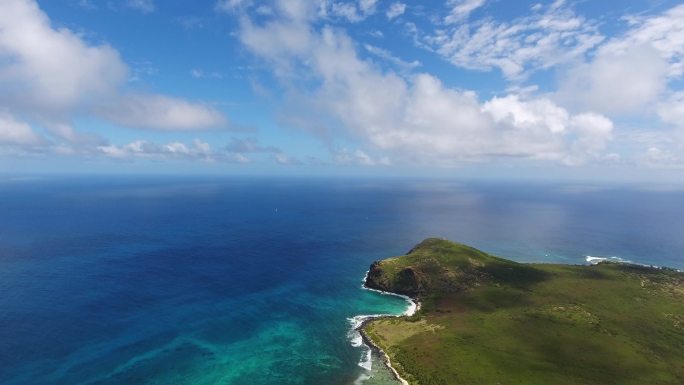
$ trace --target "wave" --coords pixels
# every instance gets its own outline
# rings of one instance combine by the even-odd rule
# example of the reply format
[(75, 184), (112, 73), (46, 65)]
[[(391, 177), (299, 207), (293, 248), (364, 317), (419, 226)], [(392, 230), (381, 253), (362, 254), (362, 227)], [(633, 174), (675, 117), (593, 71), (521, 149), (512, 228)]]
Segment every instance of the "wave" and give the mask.
[(629, 263), (629, 264), (633, 263), (632, 261), (624, 259), (617, 257), (603, 257), (585, 256), (585, 258), (586, 262), (592, 265), (595, 265), (605, 261), (608, 261), (620, 263)]
[[(377, 289), (370, 288), (365, 285), (369, 271), (367, 271), (364, 276), (361, 287), (362, 289), (371, 291), (379, 293), (383, 295), (388, 295), (402, 298), (406, 301), (408, 305), (407, 310), (403, 314), (398, 316), (410, 316), (414, 315), (416, 311), (420, 309), (420, 304), (415, 301), (410, 297), (405, 295), (384, 291)], [(370, 317), (385, 316), (397, 316), (397, 315), (384, 314), (382, 315), (375, 315)]]
[(614, 257), (603, 257), (585, 256), (585, 261), (591, 265), (595, 265), (605, 261), (613, 262), (618, 263), (629, 264), (644, 267), (646, 267), (663, 270), (673, 270), (679, 272), (683, 271), (680, 269), (675, 269), (662, 266), (645, 264), (640, 263), (636, 263), (630, 260), (625, 259), (618, 257), (612, 256)]
[[(353, 347), (363, 347), (364, 351), (358, 364), (362, 368), (367, 372), (361, 374), (354, 382), (355, 385), (361, 385), (367, 380), (371, 378), (370, 374), (372, 370), (372, 348), (365, 343), (360, 331), (364, 323), (371, 319), (383, 317), (392, 317), (413, 316), (420, 308), (420, 303), (415, 301), (408, 296), (367, 287), (365, 284), (369, 271), (367, 271), (363, 278), (361, 288), (367, 290), (386, 295), (395, 296), (404, 299), (407, 303), (407, 309), (401, 314), (384, 314), (358, 315), (347, 319), (351, 326), (347, 336), (350, 342)], [(391, 367), (387, 361), (388, 368), (397, 376), (396, 371)], [(400, 382), (405, 383), (402, 378), (398, 378)]]

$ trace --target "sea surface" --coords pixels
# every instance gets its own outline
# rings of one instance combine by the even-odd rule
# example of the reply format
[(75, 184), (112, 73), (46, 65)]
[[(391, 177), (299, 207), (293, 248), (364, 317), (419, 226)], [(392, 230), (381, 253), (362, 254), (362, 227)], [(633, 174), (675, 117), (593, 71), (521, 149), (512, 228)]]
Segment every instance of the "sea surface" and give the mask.
[(587, 257), (613, 257), (645, 264), (684, 268), (684, 190), (672, 187), (626, 185), (459, 182), (401, 179), (249, 178), (99, 177), (0, 178), (0, 383), (4, 385), (67, 384), (153, 384), (157, 385), (262, 384), (349, 384), (372, 375), (367, 384), (387, 383), (391, 380), (375, 357), (370, 373), (364, 347), (352, 345), (351, 318), (360, 314), (401, 314), (406, 308), (405, 300), (360, 289), (362, 278), (373, 260), (402, 254), (427, 236), (447, 237), (517, 261), (587, 263)]

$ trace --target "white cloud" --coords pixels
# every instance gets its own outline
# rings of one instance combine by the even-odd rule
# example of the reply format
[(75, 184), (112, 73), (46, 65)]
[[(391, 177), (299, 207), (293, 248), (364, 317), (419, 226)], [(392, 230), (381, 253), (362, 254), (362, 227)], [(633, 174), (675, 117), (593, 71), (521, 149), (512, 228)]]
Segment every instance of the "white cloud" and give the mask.
[(600, 47), (592, 61), (572, 67), (561, 75), (558, 94), (558, 99), (579, 108), (590, 109), (611, 114), (626, 114), (643, 112), (643, 108), (657, 101), (666, 89), (668, 65), (651, 45), (629, 47), (626, 51), (617, 51), (612, 49), (612, 43)]
[(29, 124), (16, 120), (11, 114), (4, 112), (0, 112), (0, 146), (5, 145), (12, 145), (29, 146), (44, 144), (46, 140), (34, 132)]
[(369, 32), (369, 35), (376, 38), (382, 38), (384, 37), (384, 33), (382, 31), (378, 30), (373, 30)]
[(359, 13), (355, 4), (351, 3), (333, 2), (330, 7), (330, 13), (339, 17), (343, 17), (352, 22), (357, 22), (363, 20), (363, 15), (359, 14)]
[(365, 15), (370, 15), (375, 13), (376, 11), (377, 4), (378, 0), (359, 0), (358, 5), (359, 8), (361, 12)]
[(399, 2), (395, 2), (390, 5), (386, 12), (386, 16), (388, 20), (391, 20), (395, 18), (404, 14), (406, 10), (406, 4)]
[[(266, 28), (261, 28), (253, 24), (249, 19), (243, 18), (241, 22), (241, 41), (253, 51), (261, 56), (276, 59), (282, 56), (289, 54), (297, 55), (305, 53), (309, 46), (311, 37), (308, 24), (296, 20), (292, 21), (272, 21), (268, 23)], [(269, 35), (272, 33), (278, 35)]]
[(445, 23), (450, 24), (459, 22), (468, 17), (470, 13), (477, 9), (481, 7), (485, 4), (487, 0), (448, 0), (447, 5), (450, 9), (449, 14), (444, 18)]
[(684, 128), (684, 92), (675, 92), (670, 96), (668, 100), (661, 102), (658, 107), (658, 114), (662, 121), (680, 128)]
[(251, 4), (253, 2), (250, 0), (218, 0), (214, 7), (216, 11), (229, 13), (246, 6)]
[(226, 146), (225, 149), (231, 156), (240, 158), (249, 159), (247, 155), (268, 155), (276, 163), (282, 165), (297, 165), (302, 164), (300, 160), (283, 152), (280, 148), (274, 146), (262, 145), (254, 138), (239, 139), (234, 137)]
[(222, 73), (215, 71), (208, 72), (204, 70), (195, 68), (190, 71), (190, 75), (194, 78), (197, 79), (221, 79), (224, 77)]
[(279, 148), (272, 146), (264, 146), (259, 144), (257, 140), (253, 138), (241, 139), (233, 137), (227, 146), (226, 144), (226, 150), (232, 153), (250, 154), (253, 153), (272, 153), (277, 154), (282, 152)]
[(364, 48), (370, 53), (390, 63), (399, 69), (403, 71), (410, 71), (423, 65), (417, 60), (410, 62), (405, 61), (393, 55), (388, 50), (368, 44), (364, 44)]
[(657, 15), (625, 18), (630, 28), (624, 33), (610, 39), (600, 46), (591, 60), (569, 68), (561, 75), (558, 96), (560, 100), (571, 103), (582, 108), (590, 108), (610, 114), (629, 114), (651, 112), (667, 91), (668, 82), (681, 77), (684, 70), (684, 5), (679, 5)]
[(129, 0), (125, 3), (127, 7), (134, 9), (143, 13), (151, 13), (155, 11), (155, 5), (154, 0)]
[(107, 45), (90, 46), (83, 42), (80, 37), (66, 29), (55, 30), (51, 26), (49, 20), (34, 1), (22, 0), (4, 0), (0, 14), (0, 97), (0, 103), (24, 109), (33, 112), (37, 110), (50, 114), (59, 114), (66, 110), (99, 99), (109, 97), (127, 77), (127, 67), (121, 60), (117, 51)]
[(567, 126), (569, 115), (567, 111), (546, 99), (541, 99), (530, 102), (523, 102), (517, 95), (509, 95), (502, 98), (496, 97), (484, 104), (482, 110), (490, 114), (496, 123), (505, 123), (526, 130), (548, 129), (551, 133), (563, 133)]
[(559, 144), (561, 148), (548, 147), (551, 151), (545, 152), (542, 146), (538, 147), (536, 157), (561, 160), (567, 164), (580, 164), (592, 159), (600, 158), (613, 136), (613, 122), (600, 114), (586, 113), (572, 115), (566, 110), (547, 99), (521, 100), (520, 96), (510, 95), (502, 98), (494, 98), (483, 105), (482, 110), (490, 114), (496, 123), (505, 127), (514, 127), (514, 130), (504, 129), (507, 135), (511, 135), (510, 141), (516, 145), (536, 142), (530, 138), (536, 138), (539, 143), (552, 144), (554, 139), (563, 141)]
[(664, 169), (684, 169), (684, 158), (680, 154), (676, 154), (668, 149), (653, 146), (648, 148), (639, 158), (640, 164), (651, 168)]
[(300, 165), (301, 161), (294, 157), (287, 155), (283, 153), (278, 153), (274, 154), (273, 158), (275, 162), (281, 165)]
[(97, 134), (80, 132), (74, 129), (72, 125), (64, 122), (46, 121), (44, 124), (45, 129), (51, 134), (57, 138), (63, 139), (74, 144), (87, 145), (97, 145), (107, 142)]
[(273, 13), (273, 9), (269, 6), (263, 5), (259, 5), (255, 10), (256, 13), (262, 15), (272, 15)]
[(209, 128), (219, 128), (227, 126), (226, 118), (217, 110), (207, 105), (189, 102), (185, 100), (152, 94), (128, 94), (123, 96), (116, 101), (106, 106), (99, 107), (97, 111), (98, 115), (102, 116), (115, 123), (126, 127), (172, 131), (201, 130)]
[(325, 16), (329, 17), (331, 16), (345, 19), (350, 22), (356, 23), (364, 20), (377, 12), (377, 0), (340, 1), (330, 0), (321, 0), (320, 5), (319, 14)]
[(109, 145), (98, 146), (97, 148), (102, 155), (115, 158), (197, 158), (211, 161), (215, 156), (209, 144), (196, 138), (190, 145), (180, 142), (173, 142), (161, 145), (156, 144), (145, 140), (138, 140), (121, 146)]
[(615, 52), (625, 52), (635, 47), (651, 46), (657, 51), (661, 58), (668, 62), (668, 77), (681, 77), (684, 73), (684, 5), (678, 5), (659, 15), (651, 16), (629, 17), (625, 19), (630, 23), (630, 28), (624, 36), (610, 41), (605, 49)]
[[(118, 124), (130, 124), (134, 127), (157, 127), (161, 129), (193, 129), (214, 127), (225, 121), (224, 117), (214, 109), (182, 100), (158, 95), (121, 95), (130, 71), (116, 50), (107, 44), (93, 45), (86, 42), (78, 35), (66, 28), (54, 29), (47, 16), (34, 0), (2, 0), (2, 11), (0, 15), (0, 107), (16, 115), (29, 116), (40, 123), (54, 136), (69, 141), (90, 143), (102, 140), (93, 136), (75, 132), (71, 124), (72, 117), (86, 115), (101, 111), (108, 112), (117, 111), (131, 113), (131, 117), (104, 113), (103, 116)], [(152, 2), (138, 2), (141, 7)], [(140, 113), (151, 114), (146, 117)]]
[[(138, 140), (122, 145), (101, 145), (96, 147), (94, 152), (87, 154), (91, 156), (104, 156), (115, 159), (128, 160), (142, 159), (159, 160), (173, 159), (245, 164), (254, 162), (250, 156), (254, 156), (258, 159), (282, 165), (297, 165), (302, 163), (296, 158), (288, 155), (276, 147), (259, 145), (255, 139), (241, 139), (233, 138), (229, 144), (224, 148), (216, 150), (208, 143), (199, 139), (195, 139), (189, 143), (177, 141), (161, 144), (145, 140)], [(69, 148), (60, 150), (72, 156), (74, 151)]]
[(359, 149), (355, 150), (341, 149), (343, 150), (337, 150), (333, 152), (333, 159), (336, 165), (351, 165), (374, 166), (389, 166), (392, 164), (391, 160), (387, 157), (376, 158)]
[(662, 127), (656, 122), (649, 120), (645, 124), (651, 127), (626, 130), (617, 137), (620, 146), (629, 150), (636, 164), (649, 167), (678, 169), (684, 167), (684, 158), (681, 154), (684, 147), (684, 92), (676, 91), (676, 81), (680, 81), (684, 70), (684, 5), (678, 5), (659, 14), (624, 18), (628, 25), (627, 31), (611, 38), (598, 47), (592, 57), (561, 72), (559, 79), (559, 89), (555, 96), (557, 100), (577, 108), (593, 110), (615, 116), (627, 117), (636, 116), (652, 120), (656, 116), (669, 127)]
[(568, 126), (568, 130), (574, 137), (570, 150), (563, 161), (567, 164), (582, 164), (592, 159), (601, 159), (610, 161), (619, 160), (620, 156), (614, 153), (603, 154), (609, 143), (613, 138), (613, 133), (614, 125), (611, 120), (602, 115), (594, 113), (582, 113), (571, 117)]
[[(309, 24), (296, 21), (279, 20), (259, 26), (244, 22), (240, 36), (243, 42), (252, 52), (271, 63), (284, 78), (302, 77), (308, 79), (314, 76), (319, 82), (315, 89), (292, 86), (288, 94), (299, 95), (305, 106), (292, 121), (303, 122), (308, 118), (313, 120), (312, 127), (342, 128), (349, 135), (365, 142), (369, 147), (399, 162), (451, 165), (461, 162), (496, 157), (513, 157), (554, 160), (568, 164), (577, 164), (599, 157), (611, 138), (612, 122), (599, 114), (574, 115), (546, 99), (526, 99), (511, 95), (481, 104), (474, 92), (447, 88), (433, 75), (421, 74), (406, 79), (393, 72), (385, 72), (371, 63), (360, 59), (350, 38), (341, 31), (326, 27), (317, 32)], [(278, 47), (292, 46), (292, 35), (298, 36), (294, 49), (265, 49), (254, 36), (269, 36), (268, 44)], [(353, 158), (363, 164), (363, 159), (375, 159), (369, 153), (347, 153), (340, 159)]]
[(531, 15), (508, 22), (502, 22), (487, 18), (472, 22), (458, 23), (458, 15), (463, 18), (466, 10), (482, 5), (483, 1), (463, 1), (454, 3), (457, 12), (450, 19), (454, 24), (436, 28), (433, 33), (420, 37), (420, 41), (457, 66), (469, 69), (486, 71), (497, 67), (508, 80), (520, 80), (536, 70), (548, 68), (577, 59), (604, 40), (596, 23), (575, 14), (571, 9), (557, 5), (548, 6), (544, 12), (536, 12)]

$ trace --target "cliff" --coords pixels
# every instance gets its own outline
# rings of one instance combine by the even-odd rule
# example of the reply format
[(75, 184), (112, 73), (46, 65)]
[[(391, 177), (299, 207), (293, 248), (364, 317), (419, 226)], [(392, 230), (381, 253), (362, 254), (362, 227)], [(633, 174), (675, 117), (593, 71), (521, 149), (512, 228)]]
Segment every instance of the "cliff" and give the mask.
[(405, 255), (374, 262), (365, 280), (368, 287), (410, 296), (422, 301), (423, 308), (415, 317), (372, 320), (364, 326), (365, 334), (389, 356), (398, 372), (411, 384), (536, 384), (540, 383), (567, 384), (684, 384), (684, 274), (670, 269), (659, 269), (633, 265), (609, 263), (592, 266), (545, 264), (523, 264), (496, 257), (462, 244), (431, 238), (422, 242)]

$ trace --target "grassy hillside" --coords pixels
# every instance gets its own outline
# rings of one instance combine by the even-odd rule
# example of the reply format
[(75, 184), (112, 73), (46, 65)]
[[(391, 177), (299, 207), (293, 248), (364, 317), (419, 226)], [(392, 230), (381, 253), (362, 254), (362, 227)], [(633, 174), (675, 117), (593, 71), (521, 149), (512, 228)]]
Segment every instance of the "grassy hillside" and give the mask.
[(374, 320), (366, 325), (365, 333), (386, 351), (403, 377), (413, 384), (574, 384), (684, 384), (684, 274), (669, 270), (661, 270), (631, 265), (608, 263), (592, 266), (521, 264), (492, 256), (467, 246), (439, 239), (427, 239), (406, 255), (377, 262), (372, 265), (366, 283), (370, 287), (416, 296), (423, 304), (422, 311), (410, 318)]

